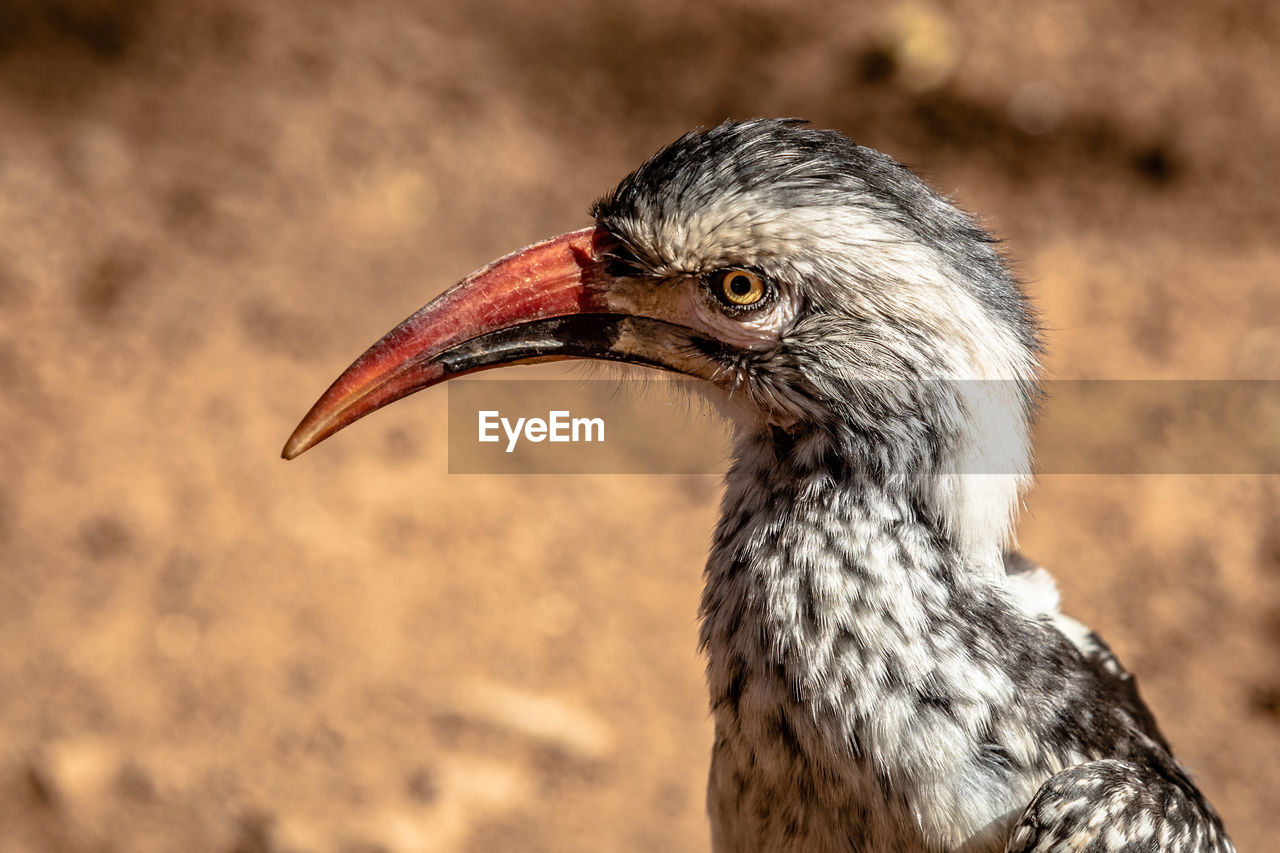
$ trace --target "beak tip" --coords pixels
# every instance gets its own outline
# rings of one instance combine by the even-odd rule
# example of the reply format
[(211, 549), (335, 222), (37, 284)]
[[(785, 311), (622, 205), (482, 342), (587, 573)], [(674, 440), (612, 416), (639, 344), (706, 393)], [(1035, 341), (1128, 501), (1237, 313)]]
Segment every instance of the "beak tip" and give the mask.
[(314, 436), (310, 434), (305, 434), (299, 427), (290, 437), (282, 449), (281, 456), (284, 460), (293, 460), (315, 444)]

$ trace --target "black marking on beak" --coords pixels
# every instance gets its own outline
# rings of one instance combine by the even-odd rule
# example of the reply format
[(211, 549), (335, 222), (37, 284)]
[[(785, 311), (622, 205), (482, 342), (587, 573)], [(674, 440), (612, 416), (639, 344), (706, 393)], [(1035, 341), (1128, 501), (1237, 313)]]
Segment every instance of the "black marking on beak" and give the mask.
[(511, 326), (476, 337), (440, 353), (432, 361), (444, 367), (446, 374), (453, 376), (504, 365), (573, 358), (605, 360), (635, 364), (706, 378), (708, 366), (724, 355), (725, 345), (700, 335), (686, 327), (651, 318), (620, 314), (580, 314), (544, 319)]

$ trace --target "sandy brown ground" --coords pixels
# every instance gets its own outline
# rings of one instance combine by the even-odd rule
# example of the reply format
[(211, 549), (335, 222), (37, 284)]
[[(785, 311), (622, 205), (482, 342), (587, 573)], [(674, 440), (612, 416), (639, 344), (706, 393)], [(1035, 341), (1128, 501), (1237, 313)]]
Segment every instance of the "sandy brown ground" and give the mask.
[[(363, 423), (290, 465), (277, 459), (281, 443), (317, 394), (365, 345), (446, 285), (497, 254), (586, 222), (586, 205), (652, 150), (694, 125), (759, 115), (802, 115), (911, 162), (1006, 236), (1050, 327), (1049, 364), (1057, 377), (1280, 378), (1280, 7), (1273, 3), (957, 0), (935, 4), (480, 2), (3, 0), (0, 16), (0, 843), (3, 851), (203, 851), (706, 850), (703, 785), (710, 739), (696, 638), (696, 598), (719, 487), (713, 477), (447, 477), (444, 468), (444, 392), (427, 393)], [(1020, 535), (1026, 551), (1054, 568), (1071, 611), (1103, 632), (1135, 671), (1164, 728), (1246, 851), (1271, 850), (1280, 831), (1280, 539), (1276, 477), (1046, 477), (1030, 496)]]

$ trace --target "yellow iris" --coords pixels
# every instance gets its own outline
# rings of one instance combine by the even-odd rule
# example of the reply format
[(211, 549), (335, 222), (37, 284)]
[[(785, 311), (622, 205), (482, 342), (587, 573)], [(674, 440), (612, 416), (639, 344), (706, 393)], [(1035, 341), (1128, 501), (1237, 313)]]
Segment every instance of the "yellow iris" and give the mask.
[(721, 274), (716, 283), (717, 295), (730, 305), (741, 307), (749, 307), (761, 301), (767, 293), (767, 286), (760, 276), (750, 270), (740, 269), (731, 269)]

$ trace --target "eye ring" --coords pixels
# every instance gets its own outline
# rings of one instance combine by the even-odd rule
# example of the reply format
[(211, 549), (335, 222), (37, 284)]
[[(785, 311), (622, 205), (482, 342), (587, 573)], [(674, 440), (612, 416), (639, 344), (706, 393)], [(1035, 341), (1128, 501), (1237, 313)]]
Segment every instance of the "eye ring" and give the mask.
[(708, 281), (711, 292), (724, 307), (736, 311), (757, 309), (769, 303), (774, 291), (772, 287), (761, 275), (752, 270), (744, 268), (727, 268), (711, 274)]

